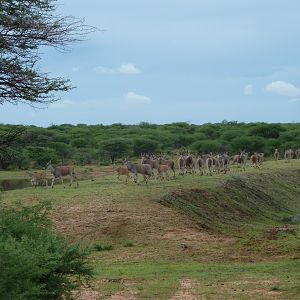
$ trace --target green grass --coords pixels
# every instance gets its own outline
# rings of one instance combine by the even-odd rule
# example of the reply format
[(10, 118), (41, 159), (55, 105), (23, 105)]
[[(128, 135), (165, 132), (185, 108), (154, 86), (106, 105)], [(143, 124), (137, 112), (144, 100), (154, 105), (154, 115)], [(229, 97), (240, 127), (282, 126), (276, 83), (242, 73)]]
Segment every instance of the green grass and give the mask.
[[(299, 279), (300, 281), (300, 274), (299, 261), (293, 260), (284, 260), (276, 262), (258, 263), (247, 264), (243, 263), (225, 264), (188, 264), (157, 262), (147, 262), (104, 264), (98, 264), (95, 269), (97, 277), (112, 282), (130, 282), (130, 290), (139, 299), (167, 299), (171, 298), (179, 287), (179, 281), (183, 278), (190, 278), (194, 283), (194, 292), (198, 295), (203, 296), (208, 299), (231, 299), (234, 297), (238, 299), (266, 299), (272, 296), (269, 292), (274, 290), (274, 286), (280, 286), (280, 299), (295, 299), (300, 292)], [(98, 287), (101, 292), (108, 296), (119, 291), (123, 288), (119, 285), (115, 285), (109, 286), (100, 284)]]
[[(1, 205), (9, 205), (14, 201), (21, 201), (30, 205), (41, 200), (49, 200), (53, 206), (51, 216), (55, 230), (67, 236), (72, 241), (80, 239), (85, 245), (100, 245), (101, 250), (107, 245), (112, 248), (108, 251), (94, 251), (90, 258), (95, 266), (95, 277), (93, 285), (100, 295), (100, 299), (105, 299), (118, 292), (128, 298), (133, 296), (139, 299), (169, 299), (180, 290), (180, 280), (186, 278), (192, 282), (190, 292), (207, 299), (267, 299), (275, 296), (281, 299), (296, 299), (299, 291), (300, 269), (300, 224), (296, 216), (300, 214), (300, 161), (295, 161), (291, 164), (282, 161), (278, 163), (266, 162), (260, 170), (248, 168), (243, 172), (234, 167), (227, 175), (202, 176), (198, 175), (178, 177), (156, 184), (152, 179), (148, 185), (120, 182), (111, 172), (111, 167), (94, 169), (102, 172), (101, 176), (95, 176), (95, 181), (84, 180), (79, 182), (79, 188), (71, 187), (64, 188), (59, 184), (55, 185), (54, 189), (41, 187), (1, 192)], [(269, 236), (270, 229), (292, 225), (295, 233), (279, 233), (275, 236)], [(0, 172), (0, 178), (20, 176), (21, 172)]]

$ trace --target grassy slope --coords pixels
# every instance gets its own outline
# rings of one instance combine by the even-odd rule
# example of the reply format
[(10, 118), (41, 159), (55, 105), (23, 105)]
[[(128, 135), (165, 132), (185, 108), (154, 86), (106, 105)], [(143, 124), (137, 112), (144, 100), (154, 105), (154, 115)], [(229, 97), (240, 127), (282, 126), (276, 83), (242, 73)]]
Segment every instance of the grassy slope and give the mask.
[[(105, 298), (114, 293), (119, 292), (128, 298), (133, 295), (137, 298), (167, 299), (173, 296), (180, 287), (180, 280), (187, 278), (192, 280), (187, 293), (201, 295), (209, 299), (236, 297), (240, 299), (265, 298), (277, 297), (282, 299), (295, 298), (300, 291), (299, 286), (300, 275), (299, 258), (300, 241), (298, 237), (300, 229), (298, 224), (294, 224), (294, 233), (280, 233), (270, 236), (269, 231), (276, 227), (283, 227), (292, 222), (293, 216), (300, 214), (299, 161), (294, 161), (292, 166), (283, 162), (277, 164), (270, 162), (266, 163), (261, 170), (248, 169), (244, 174), (233, 168), (230, 174), (210, 177), (186, 176), (158, 184), (151, 182), (149, 186), (128, 184), (119, 181), (106, 170), (100, 169), (106, 176), (97, 177), (95, 181), (81, 181), (79, 189), (56, 186), (54, 190), (42, 188), (10, 191), (3, 194), (3, 199), (6, 203), (16, 200), (32, 202), (41, 199), (53, 200), (54, 208), (52, 215), (55, 229), (69, 236), (71, 240), (80, 238), (85, 243), (97, 243), (101, 245), (113, 245), (113, 250), (93, 253), (91, 259), (95, 265), (96, 278), (94, 283), (96, 290), (100, 291), (100, 298)], [(95, 174), (99, 174), (97, 167), (93, 167)], [(14, 173), (7, 177), (19, 176)]]

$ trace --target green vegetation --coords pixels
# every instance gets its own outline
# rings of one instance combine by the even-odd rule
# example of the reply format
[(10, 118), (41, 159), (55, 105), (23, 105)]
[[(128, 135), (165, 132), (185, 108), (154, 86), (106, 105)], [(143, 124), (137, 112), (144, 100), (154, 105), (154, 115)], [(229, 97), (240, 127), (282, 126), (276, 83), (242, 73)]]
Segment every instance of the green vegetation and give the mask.
[[(264, 152), (266, 156), (272, 155), (276, 147), (283, 153), (284, 149), (291, 148), (295, 149), (300, 147), (300, 123), (290, 124), (242, 123), (225, 121), (218, 124), (211, 124), (197, 125), (185, 123), (176, 123), (161, 125), (142, 123), (135, 125), (114, 124), (110, 125), (90, 125), (80, 124), (76, 126), (68, 124), (54, 125), (47, 128), (42, 128), (34, 126), (26, 126), (26, 132), (17, 143), (6, 152), (11, 154), (0, 157), (0, 168), (4, 169), (11, 168), (27, 169), (29, 165), (33, 167), (44, 167), (47, 160), (51, 159), (55, 163), (74, 163), (83, 165), (96, 163), (107, 164), (126, 157), (138, 157), (145, 152), (151, 153), (164, 152), (171, 155), (183, 149), (187, 149), (195, 152), (226, 151), (231, 154), (235, 154), (242, 149), (251, 152), (257, 151)], [(0, 129), (0, 135), (17, 126), (1, 124)]]
[(108, 251), (113, 250), (113, 246), (111, 244), (105, 245), (99, 244), (95, 244), (94, 247), (95, 250), (98, 251)]
[[(3, 205), (10, 206), (14, 199), (20, 200), (27, 205), (31, 205), (41, 198), (51, 202), (53, 206), (50, 215), (55, 231), (66, 236), (70, 241), (81, 240), (82, 244), (92, 245), (93, 250), (89, 257), (95, 273), (91, 288), (97, 293), (99, 299), (109, 299), (112, 295), (138, 299), (182, 299), (194, 296), (210, 299), (297, 299), (299, 292), (300, 270), (299, 266), (300, 252), (300, 191), (299, 180), (300, 160), (294, 160), (289, 163), (282, 161), (266, 161), (260, 169), (247, 167), (245, 173), (232, 166), (230, 173), (211, 176), (189, 175), (176, 177), (158, 184), (151, 180), (148, 185), (126, 184), (112, 175), (112, 167), (93, 166), (93, 171), (98, 174), (93, 182), (86, 180), (80, 182), (79, 188), (65, 188), (57, 184), (54, 189), (39, 187), (8, 191), (3, 193)], [(0, 176), (16, 177), (21, 171), (1, 171)]]
[(59, 235), (52, 232), (49, 220), (46, 217), (49, 207), (43, 203), (29, 207), (23, 206), (19, 202), (17, 207), (6, 208), (1, 205), (0, 214), (0, 259), (1, 263), (0, 274), (0, 299), (57, 299), (63, 296), (70, 297), (72, 292), (91, 276), (91, 268), (88, 264), (87, 259), (89, 253), (81, 248), (80, 244), (71, 244)]

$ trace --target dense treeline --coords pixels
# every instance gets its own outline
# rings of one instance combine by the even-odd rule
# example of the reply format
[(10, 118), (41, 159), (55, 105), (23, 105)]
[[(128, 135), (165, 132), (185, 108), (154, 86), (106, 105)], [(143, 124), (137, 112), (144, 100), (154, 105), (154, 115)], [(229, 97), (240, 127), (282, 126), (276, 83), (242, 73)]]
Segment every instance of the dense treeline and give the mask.
[[(195, 125), (182, 122), (162, 125), (150, 124), (145, 122), (135, 125), (114, 124), (110, 125), (87, 125), (83, 124), (73, 125), (68, 124), (54, 125), (47, 128), (32, 126), (26, 126), (26, 130), (15, 145), (11, 146), (6, 152), (0, 155), (0, 169), (15, 168), (25, 169), (31, 167), (43, 167), (51, 158), (54, 163), (73, 163), (77, 164), (108, 163), (115, 159), (126, 157), (137, 157), (144, 152), (153, 153), (162, 152), (170, 154), (185, 149), (195, 152), (222, 152), (226, 151), (230, 154), (234, 154), (243, 149), (250, 152), (258, 151), (264, 152), (266, 156), (271, 155), (276, 147), (282, 152), (288, 148), (300, 148), (300, 123), (287, 124), (243, 123), (222, 121), (222, 123), (213, 124)], [(16, 125), (0, 125), (0, 135), (16, 127)]]

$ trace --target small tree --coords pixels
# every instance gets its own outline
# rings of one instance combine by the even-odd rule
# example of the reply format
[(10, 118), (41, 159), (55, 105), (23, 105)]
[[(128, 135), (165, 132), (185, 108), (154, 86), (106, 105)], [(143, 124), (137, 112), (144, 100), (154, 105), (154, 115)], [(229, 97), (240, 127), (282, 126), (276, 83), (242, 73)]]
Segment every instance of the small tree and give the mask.
[(154, 153), (158, 151), (158, 142), (155, 141), (149, 137), (150, 138), (143, 137), (145, 138), (139, 138), (134, 140), (133, 149), (135, 155), (138, 156), (142, 153)]
[(110, 159), (112, 164), (114, 164), (116, 158), (121, 158), (130, 154), (130, 151), (132, 147), (132, 143), (128, 140), (120, 138), (113, 138), (115, 139), (111, 139), (103, 141), (100, 145), (100, 149), (108, 155)]
[(84, 25), (83, 21), (70, 16), (64, 17), (55, 14), (56, 4), (56, 0), (0, 0), (0, 103), (9, 102), (14, 104), (22, 102), (33, 105), (37, 103), (49, 103), (58, 100), (52, 92), (69, 91), (72, 87), (68, 80), (63, 78), (52, 78), (46, 73), (41, 72), (38, 66), (40, 56), (38, 51), (41, 46), (48, 46), (66, 50), (68, 45), (81, 40), (85, 38), (86, 34), (95, 29)]
[(12, 208), (0, 208), (0, 260), (1, 264), (0, 273), (0, 299), (64, 299), (72, 297), (72, 291), (77, 288), (92, 275), (91, 267), (87, 262), (89, 252), (78, 245), (80, 244), (69, 244), (67, 240), (51, 231), (51, 225), (47, 217), (49, 206), (45, 203), (41, 203), (32, 207), (26, 207), (18, 203), (18, 209)]

